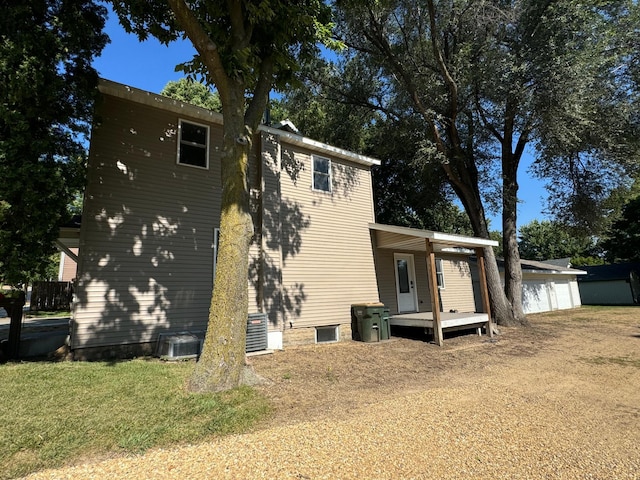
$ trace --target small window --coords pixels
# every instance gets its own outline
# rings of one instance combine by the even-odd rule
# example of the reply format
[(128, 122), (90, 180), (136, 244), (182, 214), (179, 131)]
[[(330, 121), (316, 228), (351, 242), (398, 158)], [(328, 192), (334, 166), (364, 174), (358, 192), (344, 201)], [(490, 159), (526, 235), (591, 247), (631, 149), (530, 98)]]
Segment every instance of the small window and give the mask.
[(333, 343), (338, 342), (339, 336), (339, 326), (328, 326), (326, 327), (316, 327), (316, 343)]
[(178, 147), (178, 164), (192, 166), (202, 168), (208, 168), (209, 127), (184, 120), (179, 120)]
[(323, 157), (313, 156), (313, 190), (328, 192), (331, 192), (331, 160)]
[(445, 289), (444, 271), (443, 268), (443, 260), (441, 259), (436, 259), (436, 275), (437, 285), (439, 289)]

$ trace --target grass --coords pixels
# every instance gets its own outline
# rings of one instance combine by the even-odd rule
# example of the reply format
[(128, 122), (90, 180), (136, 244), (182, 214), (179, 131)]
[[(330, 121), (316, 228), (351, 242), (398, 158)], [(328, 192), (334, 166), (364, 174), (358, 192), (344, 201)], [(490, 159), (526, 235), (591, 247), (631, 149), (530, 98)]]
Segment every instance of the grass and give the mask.
[(633, 367), (640, 368), (640, 360), (627, 357), (604, 357), (600, 356), (586, 359), (590, 363), (598, 365), (611, 364), (622, 366), (629, 366)]
[(156, 446), (201, 441), (215, 436), (245, 431), (269, 413), (268, 401), (252, 389), (245, 387), (219, 394), (188, 394), (183, 387), (193, 368), (192, 362), (167, 363), (139, 359), (115, 363), (93, 362), (25, 363), (0, 365), (0, 403), (3, 407), (2, 424), (0, 428), (0, 478), (14, 478), (40, 469), (56, 467), (92, 456), (109, 455), (115, 452), (139, 453)]
[(26, 313), (26, 318), (38, 318), (61, 317), (69, 317), (71, 313), (70, 313), (69, 309), (65, 311), (32, 311), (34, 312), (28, 311)]

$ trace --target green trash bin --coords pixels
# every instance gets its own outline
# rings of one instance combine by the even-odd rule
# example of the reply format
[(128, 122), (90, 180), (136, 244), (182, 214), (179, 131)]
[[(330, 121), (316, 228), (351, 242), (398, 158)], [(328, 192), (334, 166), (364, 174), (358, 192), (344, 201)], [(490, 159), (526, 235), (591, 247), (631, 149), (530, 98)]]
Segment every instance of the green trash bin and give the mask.
[(383, 312), (381, 319), (381, 326), (380, 330), (381, 334), (380, 336), (381, 340), (387, 340), (391, 338), (390, 331), (390, 310), (384, 307)]
[(389, 335), (388, 317), (386, 321), (383, 319), (385, 306), (380, 303), (365, 303), (361, 304), (354, 304), (351, 306), (352, 326), (352, 339), (368, 343), (388, 339)]

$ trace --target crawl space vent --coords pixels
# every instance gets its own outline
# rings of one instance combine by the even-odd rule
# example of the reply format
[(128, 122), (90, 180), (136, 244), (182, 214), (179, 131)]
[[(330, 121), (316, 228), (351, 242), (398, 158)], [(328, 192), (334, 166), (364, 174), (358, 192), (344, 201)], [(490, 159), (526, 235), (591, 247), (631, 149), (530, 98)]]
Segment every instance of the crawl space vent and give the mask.
[(163, 333), (159, 335), (156, 354), (163, 360), (180, 360), (184, 359), (197, 358), (201, 351), (203, 340), (197, 334), (190, 332), (180, 332), (176, 333)]

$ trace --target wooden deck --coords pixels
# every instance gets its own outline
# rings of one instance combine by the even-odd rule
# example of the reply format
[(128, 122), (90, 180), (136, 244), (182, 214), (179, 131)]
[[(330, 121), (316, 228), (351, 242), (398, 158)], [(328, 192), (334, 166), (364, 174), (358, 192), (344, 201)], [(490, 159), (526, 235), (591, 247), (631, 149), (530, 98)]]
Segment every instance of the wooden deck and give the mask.
[[(456, 330), (476, 328), (480, 335), (480, 328), (488, 323), (488, 315), (485, 313), (458, 313), (442, 312), (441, 315), (442, 330)], [(420, 312), (418, 313), (407, 313), (392, 315), (389, 321), (390, 325), (397, 326), (422, 327), (422, 328), (433, 329), (433, 312)]]

